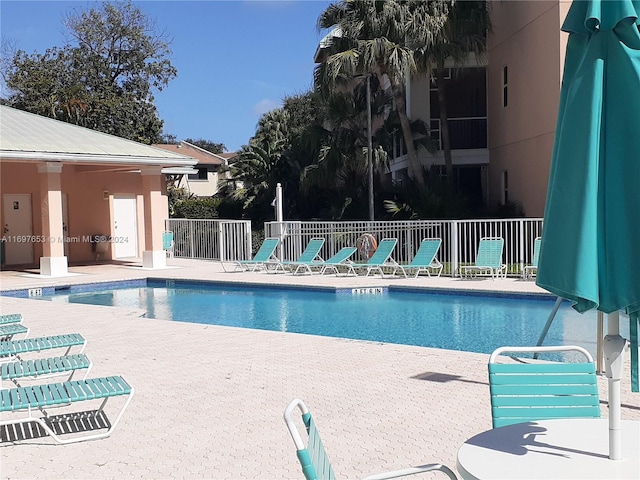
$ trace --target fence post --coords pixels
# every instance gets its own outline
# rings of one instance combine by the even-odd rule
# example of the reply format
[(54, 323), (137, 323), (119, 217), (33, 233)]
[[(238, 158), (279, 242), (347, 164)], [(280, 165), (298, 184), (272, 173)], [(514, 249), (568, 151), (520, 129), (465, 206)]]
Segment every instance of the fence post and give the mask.
[(226, 260), (225, 256), (226, 248), (226, 243), (224, 240), (224, 226), (222, 221), (218, 221), (217, 223), (218, 227), (218, 238), (219, 258), (221, 262), (222, 262)]
[[(524, 220), (520, 218), (519, 223), (520, 236), (519, 249), (519, 270), (518, 274), (521, 276), (524, 268), (524, 255), (525, 235)], [(527, 238), (527, 244), (530, 242)]]
[(246, 235), (247, 235), (248, 240), (246, 243), (248, 246), (248, 251), (245, 251), (245, 255), (244, 259), (251, 259), (253, 255), (251, 255), (253, 250), (252, 245), (252, 239), (251, 228), (250, 224), (245, 224)]
[(454, 220), (450, 224), (451, 231), (450, 236), (452, 245), (450, 246), (451, 256), (451, 277), (457, 277), (458, 267), (458, 221)]

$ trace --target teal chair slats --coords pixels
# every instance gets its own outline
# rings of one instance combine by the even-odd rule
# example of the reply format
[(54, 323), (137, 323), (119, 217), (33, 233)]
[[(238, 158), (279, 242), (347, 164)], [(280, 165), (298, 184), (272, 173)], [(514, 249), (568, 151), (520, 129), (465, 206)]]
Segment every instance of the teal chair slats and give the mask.
[(534, 241), (533, 256), (531, 265), (524, 266), (522, 271), (523, 278), (531, 278), (537, 271), (540, 251), (541, 243), (541, 237), (537, 237)]
[(23, 319), (22, 315), (18, 313), (16, 314), (4, 314), (0, 315), (0, 325), (3, 325), (15, 323), (21, 323)]
[[(279, 261), (275, 254), (276, 249), (279, 243), (279, 239), (277, 238), (270, 237), (265, 239), (256, 253), (251, 260), (241, 260), (233, 262), (234, 267), (233, 271), (255, 271), (263, 269), (266, 269), (269, 263), (276, 265)], [(223, 269), (227, 271), (223, 261)]]
[(67, 348), (65, 356), (73, 346), (81, 346), (80, 354), (86, 346), (86, 340), (79, 334), (64, 334), (62, 335), (30, 338), (17, 340), (0, 341), (0, 362), (11, 360), (16, 356), (24, 353), (33, 352), (38, 352), (44, 350), (59, 348)]
[(306, 427), (308, 435), (308, 441), (307, 448), (311, 462), (315, 467), (317, 479), (335, 480), (335, 475), (331, 466), (323, 444), (321, 439), (320, 434), (310, 413), (303, 415), (303, 421)]
[(282, 261), (276, 264), (275, 268), (270, 271), (275, 274), (279, 271), (286, 272), (287, 270), (294, 274), (298, 274), (300, 271), (312, 274), (312, 268), (319, 268), (322, 264), (323, 259), (320, 255), (320, 252), (323, 247), (325, 242), (325, 238), (312, 238), (307, 244), (302, 254), (294, 261)]
[(29, 333), (29, 329), (20, 323), (10, 323), (8, 324), (0, 325), (0, 340), (10, 340), (16, 335), (22, 334), (26, 337)]
[[(556, 347), (502, 347), (493, 352), (488, 363), (493, 428), (517, 423), (556, 418), (600, 418), (600, 408), (595, 367), (591, 355), (581, 347), (571, 346), (560, 346)], [(533, 363), (495, 363), (498, 357), (508, 352), (516, 353), (564, 352), (568, 351), (578, 352), (585, 357), (586, 362), (570, 363), (533, 361)]]
[[(102, 438), (111, 434), (116, 427), (133, 396), (135, 390), (120, 376), (105, 377), (28, 386), (0, 390), (0, 412), (12, 412), (16, 415), (23, 411), (24, 416), (0, 421), (0, 426), (34, 422), (38, 423), (50, 436), (60, 443), (71, 443)], [(79, 417), (88, 416), (96, 418), (101, 414), (109, 398), (127, 396), (116, 416), (108, 421), (97, 434), (94, 429), (83, 431), (68, 430), (63, 427), (56, 429), (54, 423), (59, 422), (65, 422), (70, 421), (68, 415), (63, 415), (58, 419), (47, 414), (46, 408), (60, 406), (72, 406), (76, 403), (93, 400), (103, 400), (98, 410), (89, 410), (85, 408), (74, 415)], [(60, 430), (68, 433), (73, 432), (72, 437), (64, 439), (60, 434)], [(42, 411), (41, 417), (35, 415)]]
[(163, 249), (168, 257), (174, 257), (174, 235), (173, 231), (164, 231), (163, 234)]
[(8, 340), (12, 340), (15, 335), (23, 335), (23, 339), (27, 337), (29, 333), (29, 328), (22, 324), (23, 316), (19, 314), (6, 314), (0, 315), (0, 341)]
[(459, 269), (461, 276), (475, 276), (479, 274), (490, 274), (493, 279), (502, 274), (506, 275), (506, 265), (502, 263), (502, 256), (504, 248), (504, 239), (499, 237), (485, 237), (480, 240), (476, 257), (475, 264), (460, 266)]
[(392, 254), (397, 244), (397, 239), (393, 238), (386, 238), (381, 240), (372, 256), (364, 263), (345, 263), (346, 275), (357, 275), (359, 273), (364, 271), (366, 276), (373, 272), (378, 272), (383, 277), (384, 275), (382, 267), (387, 266), (394, 267), (394, 273), (399, 264), (392, 259)]
[(337, 274), (339, 267), (348, 263), (350, 257), (357, 251), (356, 247), (342, 247), (337, 253), (326, 260), (321, 264), (321, 268), (320, 273), (323, 274), (329, 271)]
[(407, 265), (398, 265), (397, 268), (403, 272), (404, 276), (415, 271), (414, 277), (417, 278), (421, 272), (425, 272), (430, 278), (433, 269), (435, 272), (437, 277), (439, 277), (443, 268), (442, 263), (436, 258), (442, 242), (440, 238), (425, 238), (422, 241), (412, 261)]
[(75, 372), (79, 370), (86, 370), (85, 376), (92, 367), (92, 363), (85, 354), (76, 354), (73, 355), (25, 360), (10, 362), (0, 364), (0, 376), (1, 380), (16, 380), (22, 378), (33, 378), (51, 376), (59, 374), (70, 373), (70, 377)]
[[(331, 465), (317, 427), (311, 414), (305, 404), (300, 399), (293, 399), (284, 411), (284, 419), (296, 448), (296, 454), (306, 480), (335, 480), (336, 476)], [(440, 471), (452, 480), (458, 479), (451, 469), (441, 464), (430, 464), (371, 475), (363, 480), (382, 480), (402, 477), (432, 471)], [(301, 413), (301, 422), (307, 434), (306, 445), (297, 427), (292, 413), (298, 408)]]

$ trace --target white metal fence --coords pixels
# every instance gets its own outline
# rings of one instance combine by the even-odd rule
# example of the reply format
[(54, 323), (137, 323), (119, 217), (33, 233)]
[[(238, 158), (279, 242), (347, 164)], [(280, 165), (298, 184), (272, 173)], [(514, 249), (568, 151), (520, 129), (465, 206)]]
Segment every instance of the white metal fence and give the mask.
[[(356, 221), (323, 222), (305, 221), (265, 222), (265, 237), (276, 237), (281, 239), (277, 256), (283, 260), (294, 260), (298, 258), (311, 238), (317, 237), (326, 239), (321, 255), (324, 259), (330, 257), (343, 247), (356, 245), (357, 238), (364, 233), (370, 233), (379, 241), (383, 238), (398, 238), (398, 243), (393, 258), (400, 263), (410, 263), (423, 238), (442, 238), (442, 244), (438, 257), (444, 265), (443, 275), (456, 275), (459, 266), (474, 263), (479, 242), (482, 237), (502, 237), (505, 241), (503, 261), (508, 266), (507, 275), (520, 276), (524, 266), (532, 263), (534, 239), (542, 234), (543, 218), (519, 218), (514, 219), (388, 221), (384, 222)], [(226, 220), (203, 220), (169, 219), (166, 228), (174, 232), (174, 255), (178, 257), (209, 259), (225, 261), (248, 259), (252, 257), (251, 228), (250, 221)]]
[(251, 222), (243, 220), (220, 220), (214, 219), (210, 220), (188, 219), (167, 219), (166, 228), (174, 233), (174, 256), (179, 257), (199, 259), (210, 259), (224, 261), (251, 258), (252, 247)]
[(455, 275), (460, 265), (475, 263), (479, 241), (483, 237), (502, 237), (505, 241), (503, 260), (507, 265), (507, 275), (520, 276), (523, 267), (532, 262), (534, 239), (541, 235), (543, 218), (523, 219), (469, 220), (435, 220), (372, 222), (367, 221), (349, 222), (269, 222), (265, 224), (265, 236), (282, 238), (278, 257), (285, 260), (295, 260), (311, 238), (318, 237), (326, 239), (321, 255), (326, 259), (344, 246), (353, 246), (360, 235), (370, 233), (379, 241), (384, 238), (398, 238), (398, 245), (394, 253), (394, 259), (401, 263), (410, 263), (423, 238), (442, 238), (442, 244), (438, 257), (444, 265), (443, 275)]

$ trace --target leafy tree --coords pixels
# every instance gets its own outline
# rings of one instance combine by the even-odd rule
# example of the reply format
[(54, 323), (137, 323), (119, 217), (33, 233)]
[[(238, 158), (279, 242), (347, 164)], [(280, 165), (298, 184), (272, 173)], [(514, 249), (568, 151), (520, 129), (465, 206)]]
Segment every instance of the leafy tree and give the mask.
[(469, 216), (468, 201), (462, 194), (458, 192), (447, 182), (440, 179), (439, 175), (428, 169), (423, 169), (422, 174), (424, 180), (423, 184), (419, 184), (413, 177), (406, 180), (400, 185), (395, 185), (391, 191), (393, 199), (384, 201), (385, 209), (397, 219), (445, 219), (464, 218)]
[(177, 73), (168, 58), (170, 52), (169, 43), (162, 35), (155, 32), (153, 24), (141, 10), (129, 2), (106, 3), (99, 8), (82, 11), (75, 10), (66, 17), (65, 25), (76, 44), (50, 48), (43, 54), (36, 53), (29, 55), (22, 51), (16, 53), (8, 70), (4, 74), (7, 86), (13, 92), (7, 100), (8, 104), (18, 108), (144, 143), (157, 143), (160, 139), (162, 124), (154, 104), (153, 90), (162, 90)]
[(222, 201), (221, 199), (208, 197), (209, 198), (190, 198), (182, 200), (175, 205), (175, 212), (173, 217), (177, 218), (200, 219), (208, 219), (219, 218), (219, 208)]
[(272, 211), (270, 205), (273, 199), (275, 188), (281, 177), (280, 173), (283, 169), (281, 161), (285, 143), (284, 138), (273, 137), (273, 138), (264, 137), (260, 138), (256, 137), (252, 139), (248, 145), (243, 146), (236, 159), (230, 167), (231, 179), (222, 182), (241, 186), (231, 191), (231, 199), (237, 201), (242, 201), (245, 218), (249, 217), (253, 222), (260, 224), (272, 217)]
[[(341, 218), (346, 215), (355, 218), (367, 218), (368, 206), (367, 111), (366, 86), (359, 82), (354, 90), (335, 91), (323, 98), (320, 104), (323, 120), (322, 125), (315, 126), (321, 133), (321, 148), (317, 155), (317, 160), (303, 169), (302, 186), (304, 192), (314, 192), (314, 198), (324, 200), (322, 205), (324, 215), (334, 218)], [(372, 96), (372, 158), (374, 165), (374, 171), (380, 170), (387, 158), (384, 150), (379, 147), (376, 136), (390, 105), (390, 98), (382, 89), (374, 88), (375, 95)]]
[(208, 140), (203, 139), (199, 139), (195, 140), (195, 139), (188, 138), (184, 141), (201, 148), (212, 153), (217, 154), (223, 153), (227, 150), (225, 145), (222, 143), (218, 143)]

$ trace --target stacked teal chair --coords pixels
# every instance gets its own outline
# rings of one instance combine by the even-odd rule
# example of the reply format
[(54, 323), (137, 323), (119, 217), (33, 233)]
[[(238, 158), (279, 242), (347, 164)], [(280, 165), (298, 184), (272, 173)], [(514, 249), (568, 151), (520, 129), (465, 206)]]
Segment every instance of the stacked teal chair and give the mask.
[(29, 333), (29, 328), (25, 326), (22, 322), (23, 319), (21, 314), (2, 314), (0, 317), (0, 341), (12, 340), (15, 335), (23, 335), (23, 339), (27, 337)]
[[(304, 403), (298, 399), (293, 399), (286, 408), (284, 414), (284, 420), (291, 435), (296, 448), (296, 452), (305, 480), (335, 480), (336, 476), (331, 465), (313, 417)], [(440, 464), (427, 464), (368, 476), (363, 480), (381, 480), (402, 477), (432, 471), (440, 471), (453, 480), (458, 480), (452, 469)], [(307, 433), (308, 439), (306, 445), (301, 436), (294, 419), (293, 414), (296, 408), (300, 410), (302, 416), (301, 419)]]
[[(0, 434), (4, 441), (20, 441), (47, 435), (62, 444), (105, 438), (113, 432), (133, 397), (134, 389), (119, 375), (106, 377), (86, 378), (93, 364), (83, 353), (87, 342), (79, 333), (68, 334), (0, 341)], [(107, 401), (120, 396), (122, 405), (114, 417), (108, 418), (105, 413)], [(22, 321), (22, 314), (0, 315), (0, 325), (12, 325)], [(43, 358), (29, 358), (28, 355), (56, 349), (65, 349), (61, 355)], [(64, 380), (53, 383), (47, 383), (41, 381), (56, 376), (67, 376)], [(52, 415), (51, 409), (67, 407), (67, 411), (58, 415)], [(96, 403), (96, 409), (88, 409), (85, 402)], [(84, 405), (82, 411), (70, 411), (78, 404)], [(84, 372), (82, 379), (72, 379), (77, 372)], [(79, 352), (71, 354), (71, 348), (78, 348)], [(10, 386), (5, 386), (2, 382), (8, 382)]]

